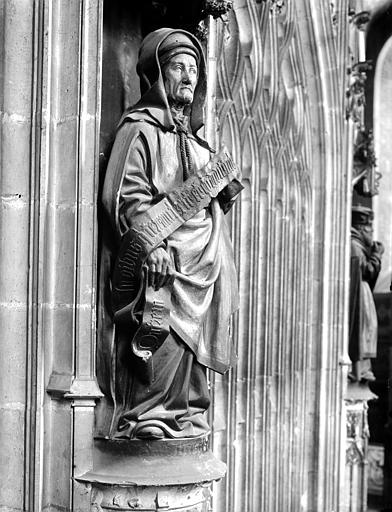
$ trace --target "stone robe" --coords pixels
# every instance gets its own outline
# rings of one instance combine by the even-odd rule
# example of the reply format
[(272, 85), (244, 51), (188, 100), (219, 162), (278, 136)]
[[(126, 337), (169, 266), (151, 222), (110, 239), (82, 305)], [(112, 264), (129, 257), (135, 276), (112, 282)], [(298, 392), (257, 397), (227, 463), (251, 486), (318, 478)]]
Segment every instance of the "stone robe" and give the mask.
[(365, 244), (359, 231), (352, 227), (351, 234), (351, 265), (350, 288), (350, 326), (349, 353), (353, 366), (352, 377), (356, 380), (360, 381), (371, 369), (370, 358), (375, 358), (377, 354), (377, 314), (372, 292), (381, 268), (381, 256), (376, 252), (372, 251), (370, 247)]
[[(209, 404), (209, 399), (204, 367), (223, 373), (233, 364), (234, 356), (229, 330), (231, 314), (238, 308), (237, 281), (228, 229), (218, 199), (213, 199), (209, 207), (198, 213), (169, 236), (165, 242), (167, 252), (177, 273), (171, 296), (170, 327), (171, 333), (163, 345), (153, 356), (154, 382), (147, 388), (129, 347), (133, 332), (113, 329), (105, 356), (116, 370), (116, 377), (110, 386), (114, 399), (115, 421), (121, 436), (131, 436), (135, 429), (147, 423), (159, 426), (171, 437), (198, 435), (208, 430), (203, 414)], [(107, 173), (103, 199), (115, 246), (119, 244), (123, 236), (138, 216), (143, 213), (154, 203), (183, 182), (183, 173), (176, 130), (164, 131), (147, 113), (129, 113), (123, 121), (115, 142)], [(190, 133), (188, 139), (193, 172), (203, 168), (210, 159), (210, 152)], [(106, 250), (105, 266), (112, 266), (116, 249)], [(106, 319), (107, 335), (110, 331), (110, 320)], [(106, 272), (106, 287), (110, 281), (110, 273)], [(181, 375), (181, 386), (176, 382)], [(111, 297), (107, 289), (106, 297)], [(190, 396), (192, 404), (187, 402)]]
[(170, 35), (187, 36), (198, 53), (198, 80), (194, 93), (193, 103), (188, 107), (187, 157), (191, 174), (202, 168), (210, 159), (210, 147), (197, 135), (203, 123), (203, 109), (206, 91), (206, 76), (203, 52), (199, 42), (192, 34), (176, 29), (160, 29), (146, 36), (141, 45), (137, 69), (140, 79), (142, 99), (121, 118), (106, 174), (102, 196), (104, 214), (101, 223), (100, 300), (97, 362), (99, 383), (105, 396), (98, 406), (97, 423), (97, 435), (133, 438), (143, 426), (160, 427), (167, 437), (185, 437), (203, 435), (209, 428), (204, 416), (210, 401), (206, 376), (206, 367), (222, 373), (228, 370), (235, 359), (230, 337), (230, 318), (238, 306), (237, 280), (229, 235), (222, 209), (232, 202), (232, 194), (221, 193), (219, 198), (182, 225), (163, 242), (176, 272), (176, 277), (171, 294), (170, 333), (161, 347), (151, 357), (152, 377), (146, 381), (140, 361), (132, 352), (131, 341), (143, 314), (144, 298), (143, 293), (135, 306), (132, 320), (126, 325), (114, 325), (111, 295), (111, 281), (113, 269), (123, 236), (135, 220), (166, 194), (183, 183), (184, 172), (179, 141), (180, 137), (170, 111), (165, 91), (159, 59), (160, 47)]

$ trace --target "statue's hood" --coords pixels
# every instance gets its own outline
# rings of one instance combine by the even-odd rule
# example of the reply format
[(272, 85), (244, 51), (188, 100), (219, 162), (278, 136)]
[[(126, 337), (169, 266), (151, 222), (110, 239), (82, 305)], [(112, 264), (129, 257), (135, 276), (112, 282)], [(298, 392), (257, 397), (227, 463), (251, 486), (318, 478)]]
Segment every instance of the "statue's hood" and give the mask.
[(168, 36), (175, 33), (182, 33), (187, 35), (198, 50), (200, 54), (198, 83), (195, 89), (193, 102), (191, 106), (190, 121), (190, 125), (193, 135), (203, 126), (203, 110), (206, 94), (206, 66), (202, 48), (197, 38), (190, 33), (180, 29), (161, 28), (147, 35), (142, 42), (139, 52), (139, 58), (137, 66), (137, 72), (140, 78), (141, 99), (135, 105), (125, 112), (120, 122), (120, 126), (127, 119), (138, 119), (148, 117), (162, 128), (168, 130), (173, 130), (175, 126), (172, 117), (168, 103), (158, 56), (159, 47)]

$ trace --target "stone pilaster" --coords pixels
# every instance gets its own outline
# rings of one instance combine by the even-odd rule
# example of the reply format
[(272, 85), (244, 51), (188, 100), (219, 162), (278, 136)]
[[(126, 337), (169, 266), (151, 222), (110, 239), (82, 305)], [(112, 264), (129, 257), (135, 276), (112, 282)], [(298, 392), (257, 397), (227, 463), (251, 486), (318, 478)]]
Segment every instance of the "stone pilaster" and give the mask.
[(0, 6), (0, 206), (0, 237), (1, 241), (0, 272), (0, 420), (1, 426), (0, 507), (3, 511), (33, 509), (31, 495), (34, 489), (35, 455), (35, 415), (36, 393), (34, 378), (36, 357), (34, 346), (35, 342), (32, 331), (34, 324), (31, 302), (34, 296), (34, 280), (29, 271), (34, 249), (34, 236), (30, 221), (34, 213), (34, 139), (31, 133), (36, 121), (35, 87), (36, 69), (34, 64), (35, 48), (35, 6), (33, 2), (6, 0)]
[(42, 24), (43, 33), (42, 112), (40, 188), (41, 206), (39, 259), (36, 267), (40, 279), (39, 298), (41, 304), (39, 331), (45, 356), (42, 377), (45, 387), (43, 414), (43, 426), (49, 434), (42, 439), (42, 449), (45, 455), (42, 482), (42, 502), (44, 507), (70, 508), (75, 511), (84, 510), (89, 498), (73, 478), (92, 468), (94, 410), (96, 401), (101, 395), (95, 377), (95, 319), (96, 315), (97, 237), (98, 151), (100, 109), (102, 0), (68, 1), (45, 1)]

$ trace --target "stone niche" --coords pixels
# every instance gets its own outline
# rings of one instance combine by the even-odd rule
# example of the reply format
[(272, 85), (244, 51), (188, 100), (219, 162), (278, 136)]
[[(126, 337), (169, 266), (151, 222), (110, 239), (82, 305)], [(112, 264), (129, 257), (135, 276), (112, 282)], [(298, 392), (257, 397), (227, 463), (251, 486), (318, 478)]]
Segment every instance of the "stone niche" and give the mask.
[[(91, 470), (76, 478), (77, 482), (89, 490), (91, 510), (98, 512), (104, 510), (180, 510), (192, 512), (207, 512), (211, 505), (211, 483), (224, 478), (226, 465), (214, 457), (209, 446), (208, 436), (194, 439), (148, 441), (130, 440), (107, 440), (107, 402), (104, 397), (97, 403), (96, 412), (97, 417)], [(202, 16), (201, 2), (195, 1), (184, 7), (181, 2), (170, 1), (166, 2), (108, 2), (104, 3), (103, 18), (101, 119), (100, 132), (100, 191), (103, 182), (117, 123), (123, 111), (139, 99), (139, 79), (136, 73), (136, 66), (140, 44), (143, 37), (151, 31), (164, 26), (177, 27), (194, 32)], [(105, 227), (98, 211), (101, 232)], [(98, 361), (97, 373), (99, 378), (100, 369)]]

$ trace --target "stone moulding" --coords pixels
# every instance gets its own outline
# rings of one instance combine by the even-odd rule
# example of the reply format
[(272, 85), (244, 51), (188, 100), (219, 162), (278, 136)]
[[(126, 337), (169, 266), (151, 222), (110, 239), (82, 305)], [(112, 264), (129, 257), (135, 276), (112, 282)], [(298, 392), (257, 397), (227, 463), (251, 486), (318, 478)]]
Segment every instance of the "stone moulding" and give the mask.
[(91, 487), (91, 510), (97, 512), (104, 510), (137, 510), (141, 511), (170, 510), (179, 510), (197, 512), (207, 511), (210, 498), (210, 487), (213, 481), (221, 480), (226, 472), (226, 465), (214, 457), (209, 448), (208, 437), (204, 437), (192, 439), (148, 441), (132, 440), (118, 440), (96, 439), (95, 444), (95, 456), (92, 470), (75, 479), (79, 482)]
[(123, 440), (116, 440), (96, 439), (95, 444), (95, 454), (93, 470), (76, 479), (80, 481), (93, 482), (104, 484), (149, 486), (154, 485), (181, 485), (208, 482), (221, 479), (225, 475), (226, 469), (225, 464), (214, 457), (208, 446), (208, 438), (204, 436), (200, 438), (175, 440), (171, 439), (157, 441)]

